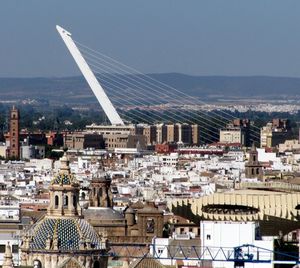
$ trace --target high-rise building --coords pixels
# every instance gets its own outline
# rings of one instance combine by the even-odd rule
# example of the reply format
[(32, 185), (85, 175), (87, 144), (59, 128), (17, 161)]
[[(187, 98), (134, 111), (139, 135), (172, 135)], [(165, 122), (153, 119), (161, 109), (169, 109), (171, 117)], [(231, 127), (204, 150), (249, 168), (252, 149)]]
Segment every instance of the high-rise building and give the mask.
[(261, 130), (260, 136), (261, 140), (260, 139), (261, 147), (263, 148), (267, 147), (268, 148), (277, 146), (282, 143), (283, 143), (287, 140), (292, 138), (292, 133), (289, 120), (283, 119), (273, 119), (272, 122), (267, 123), (266, 126), (262, 127)]
[(249, 147), (250, 145), (250, 120), (246, 119), (234, 119), (233, 121), (229, 123), (226, 127), (221, 129), (220, 132), (220, 142), (223, 143), (238, 143), (242, 145), (242, 146), (246, 146)]
[(10, 135), (9, 142), (10, 140), (9, 151), (9, 155), (7, 155), (11, 158), (19, 159), (20, 155), (19, 133), (19, 110), (15, 108), (15, 106), (14, 105), (10, 112)]
[(192, 129), (192, 143), (195, 145), (199, 145), (200, 143), (200, 126), (197, 124), (193, 124), (195, 125), (191, 125)]
[(192, 128), (190, 124), (182, 123), (184, 124), (177, 124), (178, 128), (179, 135), (178, 140), (184, 144), (188, 145), (192, 144)]
[(167, 141), (167, 129), (166, 125), (162, 124), (158, 124), (156, 125), (157, 135), (157, 143), (162, 143)]
[(179, 136), (178, 125), (176, 124), (168, 124), (167, 126), (166, 124), (167, 132), (167, 139), (166, 141), (170, 143), (178, 142), (179, 140), (178, 141)]

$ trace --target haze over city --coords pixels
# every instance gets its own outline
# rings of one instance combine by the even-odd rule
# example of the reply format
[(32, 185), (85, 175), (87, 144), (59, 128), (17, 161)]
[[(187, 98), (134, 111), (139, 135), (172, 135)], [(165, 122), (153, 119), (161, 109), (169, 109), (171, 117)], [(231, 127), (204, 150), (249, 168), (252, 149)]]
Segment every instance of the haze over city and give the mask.
[(300, 35), (298, 27), (300, 20), (299, 13), (300, 1), (259, 0), (247, 1), (191, 1), (187, 2), (175, 0), (161, 1), (98, 1), (92, 0), (88, 2), (65, 0), (41, 1), (29, 0), (25, 1), (1, 0), (0, 21), (1, 25), (0, 32), (1, 37), (0, 50), (0, 77), (44, 77), (80, 75), (78, 71), (56, 34), (55, 25), (59, 24), (72, 32), (77, 40), (96, 50), (113, 57), (145, 73), (153, 73), (176, 72), (194, 75), (220, 75), (247, 76), (258, 75), (300, 77)]

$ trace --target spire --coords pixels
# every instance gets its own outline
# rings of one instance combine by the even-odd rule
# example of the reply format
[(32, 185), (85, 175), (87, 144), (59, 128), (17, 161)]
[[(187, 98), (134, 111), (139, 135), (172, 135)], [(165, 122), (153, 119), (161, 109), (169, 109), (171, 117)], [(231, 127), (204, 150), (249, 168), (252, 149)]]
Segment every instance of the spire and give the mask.
[(256, 149), (255, 142), (252, 143), (251, 151), (256, 151)]
[(12, 252), (11, 247), (9, 243), (9, 241), (6, 245), (5, 250), (4, 258), (2, 266), (2, 268), (12, 268), (14, 267), (13, 260)]
[(70, 175), (70, 173), (69, 160), (67, 156), (66, 151), (65, 151), (63, 156), (61, 157), (60, 162), (61, 162), (60, 171), (61, 174)]

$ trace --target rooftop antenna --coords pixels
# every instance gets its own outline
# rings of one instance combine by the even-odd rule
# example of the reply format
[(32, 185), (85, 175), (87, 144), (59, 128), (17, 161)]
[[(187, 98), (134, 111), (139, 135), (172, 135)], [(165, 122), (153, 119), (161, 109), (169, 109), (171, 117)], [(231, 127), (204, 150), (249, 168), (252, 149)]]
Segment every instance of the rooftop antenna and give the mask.
[(70, 33), (58, 25), (55, 27), (63, 40), (65, 44), (75, 61), (81, 72), (85, 78), (97, 99), (109, 120), (112, 125), (124, 125), (124, 123), (106, 94), (104, 90), (97, 79), (87, 63), (83, 57), (75, 43), (72, 38)]

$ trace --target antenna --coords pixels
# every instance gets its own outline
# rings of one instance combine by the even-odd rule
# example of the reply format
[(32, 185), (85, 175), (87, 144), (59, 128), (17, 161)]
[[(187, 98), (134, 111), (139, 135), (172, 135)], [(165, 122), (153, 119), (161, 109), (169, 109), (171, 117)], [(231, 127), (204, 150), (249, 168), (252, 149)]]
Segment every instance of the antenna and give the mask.
[(65, 44), (75, 61), (81, 72), (85, 78), (97, 99), (109, 120), (112, 125), (124, 125), (124, 123), (106, 94), (104, 90), (97, 79), (87, 63), (80, 52), (73, 40), (70, 33), (61, 27), (57, 25), (56, 28), (58, 32), (63, 40)]

